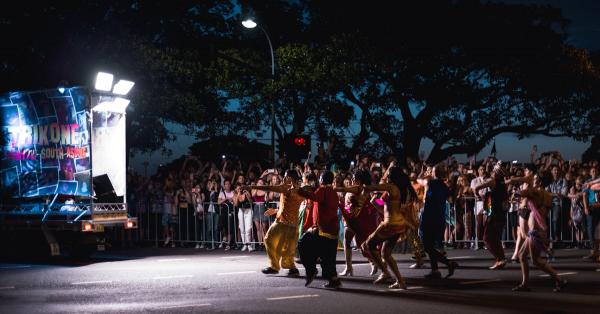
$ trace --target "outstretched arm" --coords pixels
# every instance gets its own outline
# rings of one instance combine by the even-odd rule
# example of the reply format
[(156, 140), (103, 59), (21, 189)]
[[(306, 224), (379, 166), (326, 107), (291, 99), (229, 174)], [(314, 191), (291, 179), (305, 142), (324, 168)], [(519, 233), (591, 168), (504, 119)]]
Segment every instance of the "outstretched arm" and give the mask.
[(266, 191), (270, 192), (285, 193), (288, 189), (289, 191), (290, 186), (288, 185), (280, 185), (272, 186), (260, 185), (262, 186), (256, 185), (252, 185), (247, 188), (252, 189)]
[(479, 190), (486, 188), (493, 188), (495, 187), (495, 183), (494, 180), (489, 180), (485, 182), (476, 186), (474, 191), (476, 195), (477, 193), (478, 195)]
[(367, 192), (378, 191), (385, 191), (389, 193), (392, 193), (393, 189), (394, 186), (391, 184), (387, 184), (385, 183), (383, 184), (369, 185), (364, 187), (364, 190)]
[(334, 188), (334, 191), (339, 192), (351, 193), (356, 194), (360, 194), (362, 191), (362, 187), (357, 185), (358, 186), (342, 187), (338, 187)]

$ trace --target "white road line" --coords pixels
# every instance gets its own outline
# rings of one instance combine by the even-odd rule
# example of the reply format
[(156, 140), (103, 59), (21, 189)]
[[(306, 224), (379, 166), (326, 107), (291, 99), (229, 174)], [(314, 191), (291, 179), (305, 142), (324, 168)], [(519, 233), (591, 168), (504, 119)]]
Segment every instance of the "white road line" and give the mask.
[[(571, 275), (575, 275), (578, 273), (576, 272), (566, 272), (564, 273), (558, 273), (559, 276)], [(539, 275), (539, 277), (550, 277), (550, 275), (548, 274), (541, 274), (543, 275)]]
[(0, 286), (0, 290), (2, 290), (15, 289), (15, 287), (13, 286)]
[(449, 257), (450, 260), (457, 259), (462, 259), (477, 258), (477, 256), (459, 256), (457, 257)]
[(468, 281), (460, 282), (460, 284), (467, 285), (474, 284), (489, 283), (494, 282), (498, 282), (503, 281), (500, 279), (492, 279), (488, 280), (484, 280)]
[(152, 279), (156, 280), (165, 279), (169, 279), (186, 278), (191, 278), (194, 276), (192, 275), (176, 275), (174, 276), (161, 276), (153, 277)]
[(310, 298), (315, 297), (319, 297), (319, 295), (297, 295), (295, 296), (276, 297), (270, 298), (266, 298), (267, 301), (284, 300), (291, 299)]
[(206, 303), (204, 304), (187, 304), (181, 305), (165, 306), (157, 307), (154, 309), (170, 309), (181, 308), (194, 307), (198, 307), (211, 306), (211, 304)]
[(224, 257), (219, 257), (225, 259), (241, 258), (247, 258), (250, 256), (222, 256)]
[(26, 268), (30, 268), (33, 266), (29, 265), (14, 265), (10, 266), (0, 266), (0, 269), (13, 269)]
[(219, 273), (216, 275), (228, 275), (245, 274), (256, 273), (256, 271), (242, 271), (238, 272), (233, 272)]
[(96, 284), (107, 283), (111, 283), (114, 281), (110, 280), (105, 280), (101, 281), (94, 281), (82, 282), (78, 282), (70, 283), (73, 285), (79, 285)]
[(156, 261), (159, 262), (170, 262), (181, 261), (185, 261), (189, 259), (185, 258), (181, 258), (179, 259), (161, 259)]

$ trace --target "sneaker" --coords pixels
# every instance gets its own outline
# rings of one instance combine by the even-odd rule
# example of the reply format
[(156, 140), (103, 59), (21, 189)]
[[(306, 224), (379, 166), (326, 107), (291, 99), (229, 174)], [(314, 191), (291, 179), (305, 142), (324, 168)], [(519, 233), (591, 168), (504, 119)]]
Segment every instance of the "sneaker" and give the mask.
[(408, 267), (411, 269), (419, 269), (423, 267), (424, 263), (416, 263), (411, 265)]
[(220, 243), (218, 247), (220, 249), (224, 248), (224, 244), (222, 243)]
[(256, 250), (254, 246), (248, 246), (248, 251), (251, 252), (255, 251)]
[(324, 288), (335, 289), (339, 288), (342, 285), (340, 280), (338, 279), (332, 279), (334, 280), (330, 280), (327, 284), (323, 285)]
[(224, 249), (225, 251), (229, 251), (231, 249), (229, 245), (226, 245)]
[(274, 269), (270, 267), (267, 267), (263, 269), (260, 271), (264, 274), (276, 274), (280, 271)]
[(441, 273), (438, 271), (431, 271), (430, 273), (425, 275), (424, 278), (427, 279), (433, 280), (437, 279), (441, 279)]
[(300, 274), (298, 269), (297, 268), (293, 268), (288, 270), (287, 275), (289, 277), (298, 277)]
[(242, 251), (247, 251), (248, 250), (248, 246), (246, 245), (244, 245), (241, 250)]
[(203, 243), (201, 243), (199, 247), (200, 249), (204, 249), (205, 247)]
[(200, 244), (196, 244), (195, 247), (195, 249), (200, 249), (201, 247), (201, 245)]
[(174, 242), (171, 242), (171, 248), (175, 248), (176, 246)]
[(170, 237), (166, 237), (165, 241), (164, 242), (165, 247), (170, 241), (172, 239)]

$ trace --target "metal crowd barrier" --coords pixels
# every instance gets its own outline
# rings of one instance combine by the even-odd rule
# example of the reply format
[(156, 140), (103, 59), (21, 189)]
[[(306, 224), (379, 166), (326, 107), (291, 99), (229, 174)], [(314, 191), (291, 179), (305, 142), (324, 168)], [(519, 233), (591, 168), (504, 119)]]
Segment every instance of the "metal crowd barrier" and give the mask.
[[(176, 227), (176, 237), (173, 241), (181, 245), (200, 243), (204, 245), (216, 248), (222, 244), (224, 236), (228, 236), (228, 244), (238, 246), (243, 245), (240, 237), (238, 217), (239, 208), (235, 208), (230, 204), (212, 204), (213, 212), (209, 212), (211, 202), (205, 202), (203, 206), (202, 214), (196, 214), (193, 206), (183, 209), (178, 209), (178, 223)], [(470, 244), (473, 249), (478, 249), (481, 241), (477, 231), (480, 227), (482, 236), (484, 226), (479, 226), (477, 219), (476, 197), (461, 197), (462, 211), (457, 211), (456, 204), (450, 204), (449, 215), (446, 220), (446, 227), (450, 232), (448, 242)], [(151, 201), (146, 201), (146, 203), (138, 206), (138, 239), (147, 242), (154, 242), (154, 246), (160, 246), (165, 239), (163, 233), (161, 224), (162, 206), (161, 201), (156, 204)], [(252, 203), (252, 225), (251, 240), (247, 243), (255, 248), (263, 244), (264, 235), (276, 216), (264, 217), (264, 211), (268, 208), (278, 208), (278, 202)], [(554, 214), (550, 209), (548, 220), (549, 238), (555, 243), (571, 243), (575, 241), (575, 226), (566, 227), (564, 219), (569, 217), (570, 209), (561, 208), (561, 214), (559, 220), (559, 226), (563, 227), (557, 239), (553, 236), (555, 231), (552, 222)], [(518, 215), (513, 211), (507, 211), (507, 221), (503, 237), (503, 243), (510, 243), (515, 242), (512, 231), (518, 221), (518, 216), (511, 220), (511, 215)], [(458, 240), (456, 232), (456, 223), (460, 220), (462, 224), (462, 238)], [(468, 226), (471, 233), (468, 239), (463, 237)], [(224, 220), (220, 215), (228, 215)], [(468, 215), (472, 218), (469, 222)]]
[[(479, 228), (477, 217), (477, 199), (473, 196), (468, 197), (461, 197), (462, 205), (461, 217), (458, 217), (458, 211), (456, 207), (456, 203), (450, 205), (449, 213), (450, 217), (446, 217), (446, 228), (450, 231), (449, 242), (460, 243), (471, 243), (473, 249), (479, 249), (479, 243), (484, 239), (479, 239), (477, 232)], [(565, 221), (565, 217), (570, 217), (570, 208), (565, 208), (561, 202), (560, 214), (557, 225), (561, 228), (557, 239), (556, 230), (553, 224), (554, 212), (551, 207), (547, 220), (548, 232), (548, 238), (554, 243), (573, 243), (576, 241), (575, 234), (575, 226), (566, 226)], [(502, 236), (503, 243), (510, 243), (517, 242), (513, 235), (512, 230), (517, 227), (519, 218), (517, 212), (519, 206), (518, 202), (510, 202), (512, 209), (506, 210), (506, 226)], [(470, 239), (457, 239), (456, 228), (456, 224), (459, 218), (462, 220), (463, 236), (464, 237), (468, 220), (466, 215), (473, 215), (469, 226), (471, 233)], [(483, 234), (484, 226), (481, 226), (481, 234)], [(511, 221), (511, 215), (517, 216)], [(570, 232), (570, 237), (564, 236)], [(587, 238), (586, 242), (590, 242)]]
[[(182, 246), (189, 244), (202, 244), (206, 247), (217, 248), (222, 245), (237, 246), (244, 245), (241, 240), (238, 217), (239, 209), (228, 203), (220, 204), (205, 202), (202, 207), (202, 213), (197, 213), (194, 207), (190, 205), (186, 208), (179, 208), (174, 242)], [(155, 204), (151, 201), (138, 206), (139, 222), (139, 239), (146, 242), (152, 242), (158, 247), (166, 240), (161, 223), (162, 214), (162, 203)], [(278, 208), (279, 202), (252, 203), (252, 228), (249, 242), (245, 243), (251, 246), (255, 249), (259, 246), (264, 244), (264, 237), (269, 227), (273, 223), (275, 216), (264, 217), (264, 213), (267, 208)], [(222, 240), (227, 236), (227, 244)], [(224, 219), (222, 215), (227, 215)]]

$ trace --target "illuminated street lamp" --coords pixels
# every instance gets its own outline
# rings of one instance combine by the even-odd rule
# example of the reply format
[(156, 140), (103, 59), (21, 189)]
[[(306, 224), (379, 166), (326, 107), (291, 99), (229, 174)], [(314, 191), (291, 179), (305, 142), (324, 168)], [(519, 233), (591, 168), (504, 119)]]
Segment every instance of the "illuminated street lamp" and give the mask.
[[(113, 74), (102, 72), (98, 72), (95, 83), (95, 89), (104, 92), (112, 92), (111, 96), (120, 95), (127, 95), (135, 84), (134, 82), (126, 80), (120, 80), (113, 86), (112, 82), (114, 78)], [(103, 99), (91, 109), (94, 111), (103, 112), (113, 112), (124, 113), (131, 100), (120, 97), (108, 97), (107, 99)]]
[[(245, 28), (252, 29), (258, 26), (258, 27), (265, 35), (267, 39), (269, 45), (271, 56), (271, 71), (272, 79), (274, 82), (275, 74), (275, 68), (274, 53), (272, 44), (269, 36), (265, 29), (259, 25), (251, 19), (247, 19), (243, 21), (242, 20), (242, 24)], [(273, 167), (275, 167), (275, 162), (276, 158), (275, 153), (275, 119), (274, 104), (274, 100), (271, 103), (271, 137), (272, 159)]]

